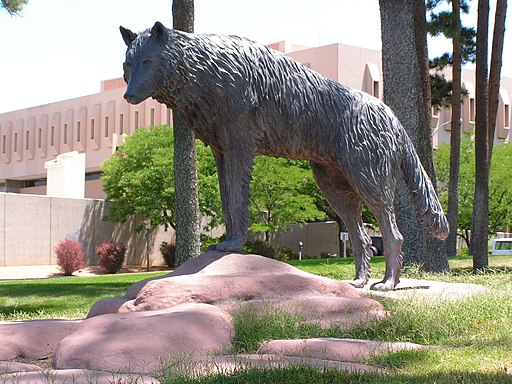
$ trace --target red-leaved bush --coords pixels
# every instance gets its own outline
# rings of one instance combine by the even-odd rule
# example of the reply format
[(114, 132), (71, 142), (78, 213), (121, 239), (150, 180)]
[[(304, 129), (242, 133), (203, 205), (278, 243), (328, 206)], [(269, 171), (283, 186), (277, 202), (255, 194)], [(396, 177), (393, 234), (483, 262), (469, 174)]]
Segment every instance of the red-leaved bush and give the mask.
[(84, 257), (82, 249), (82, 243), (77, 241), (69, 240), (64, 240), (59, 243), (55, 250), (57, 257), (57, 263), (61, 270), (65, 276), (70, 276), (75, 271), (83, 267), (84, 265), (83, 259)]
[(176, 260), (175, 256), (176, 250), (176, 243), (174, 239), (173, 241), (169, 242), (169, 243), (164, 241), (160, 245), (160, 252), (165, 262), (168, 267), (173, 268), (176, 266)]
[(100, 265), (105, 268), (108, 273), (114, 274), (120, 270), (124, 261), (126, 251), (126, 247), (122, 244), (117, 242), (112, 241), (108, 241), (103, 243), (96, 248), (96, 254), (99, 258)]

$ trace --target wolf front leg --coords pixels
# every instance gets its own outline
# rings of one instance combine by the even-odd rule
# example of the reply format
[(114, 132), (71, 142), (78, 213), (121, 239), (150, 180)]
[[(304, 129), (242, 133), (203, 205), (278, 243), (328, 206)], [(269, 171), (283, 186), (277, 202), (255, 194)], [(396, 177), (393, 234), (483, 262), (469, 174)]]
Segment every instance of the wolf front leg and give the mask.
[(222, 152), (214, 151), (217, 166), (221, 196), (222, 207), (226, 228), (226, 240), (218, 244), (210, 246), (208, 250), (215, 250), (225, 252), (240, 252), (246, 241), (249, 222), (249, 202), (250, 190), (249, 186), (252, 176), (253, 152), (230, 150), (226, 150)]

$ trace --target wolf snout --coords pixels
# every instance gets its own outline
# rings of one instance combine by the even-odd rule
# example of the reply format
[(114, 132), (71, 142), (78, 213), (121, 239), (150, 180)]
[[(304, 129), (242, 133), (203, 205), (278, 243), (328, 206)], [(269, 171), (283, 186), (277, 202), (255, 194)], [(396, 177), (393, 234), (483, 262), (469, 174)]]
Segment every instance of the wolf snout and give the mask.
[(126, 92), (124, 95), (124, 97), (127, 101), (128, 103), (133, 104), (137, 104), (137, 99), (133, 94)]

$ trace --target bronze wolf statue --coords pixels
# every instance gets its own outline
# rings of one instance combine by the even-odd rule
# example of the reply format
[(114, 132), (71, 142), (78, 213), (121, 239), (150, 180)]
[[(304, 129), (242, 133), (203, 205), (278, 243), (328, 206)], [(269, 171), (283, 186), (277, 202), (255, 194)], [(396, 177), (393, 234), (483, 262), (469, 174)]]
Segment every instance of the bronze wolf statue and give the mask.
[(138, 104), (150, 96), (179, 113), (198, 138), (211, 147), (217, 164), (227, 239), (213, 248), (220, 251), (240, 251), (246, 240), (249, 221), (248, 209), (253, 160), (256, 154), (309, 160), (316, 180), (329, 203), (346, 224), (353, 248), (356, 268), (354, 286), (363, 287), (370, 277), (371, 241), (363, 226), (361, 211), (364, 202), (375, 215), (382, 233), (386, 255), (386, 268), (384, 280), (371, 288), (378, 290), (392, 290), (399, 281), (403, 256), (401, 249), (403, 239), (395, 223), (394, 196), (398, 178), (405, 178), (422, 221), (431, 234), (441, 239), (447, 238), (448, 225), (433, 187), (404, 129), (391, 110), (378, 99), (330, 80), (287, 57), (264, 46), (239, 37), (231, 36), (184, 33), (166, 28), (158, 21), (153, 27), (138, 34), (120, 26), (121, 34), (128, 48), (124, 65), (124, 78), (128, 85), (124, 97), (129, 103)]

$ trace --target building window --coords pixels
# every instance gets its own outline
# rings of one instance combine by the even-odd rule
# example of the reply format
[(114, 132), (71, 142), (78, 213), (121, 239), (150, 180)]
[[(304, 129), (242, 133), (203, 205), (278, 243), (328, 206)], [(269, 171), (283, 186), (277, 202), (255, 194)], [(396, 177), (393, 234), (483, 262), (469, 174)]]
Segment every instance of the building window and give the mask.
[(45, 186), (48, 184), (47, 183), (46, 179), (35, 179), (31, 180), (24, 180), (20, 182), (20, 188), (29, 188), (34, 187)]
[(109, 125), (108, 127), (109, 121), (109, 117), (107, 116), (105, 116), (104, 133), (104, 135), (106, 138), (109, 137)]
[(55, 132), (55, 127), (53, 126), (51, 126), (50, 133), (50, 145), (53, 146), (54, 146)]
[(3, 135), (2, 138), (2, 154), (5, 154), (6, 152), (6, 135)]
[(155, 118), (154, 120), (155, 116), (155, 110), (156, 109), (152, 108), (150, 110), (150, 126), (154, 126)]
[(91, 119), (90, 124), (90, 139), (93, 140), (94, 140), (95, 136), (95, 120), (93, 119)]
[(506, 127), (510, 127), (510, 105), (506, 104), (505, 106), (504, 104), (504, 126)]
[(76, 141), (79, 142), (81, 141), (81, 122), (77, 122), (77, 137)]
[(29, 150), (29, 143), (30, 135), (30, 131), (26, 131), (26, 141), (25, 145), (26, 143), (25, 149), (28, 150)]
[(139, 127), (139, 111), (135, 111), (134, 126), (134, 130), (137, 130)]
[(38, 148), (42, 148), (42, 128), (39, 128), (38, 131)]
[(102, 174), (101, 171), (97, 171), (99, 172), (90, 172), (85, 174), (85, 180), (87, 181), (94, 180), (98, 180), (100, 179)]
[(18, 150), (18, 134), (16, 133), (14, 133), (14, 152), (17, 152)]
[(475, 120), (475, 100), (474, 98), (470, 98), (469, 111), (469, 117), (470, 121), (474, 122)]
[(381, 97), (380, 96), (379, 91), (379, 81), (373, 81), (373, 96), (377, 98)]
[(67, 144), (68, 138), (68, 128), (67, 124), (64, 124), (63, 139), (63, 143), (66, 144)]
[(124, 114), (120, 114), (119, 119), (119, 133), (121, 136), (124, 132)]
[(167, 125), (169, 125), (170, 127), (171, 123), (171, 109), (168, 108), (167, 111)]

